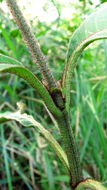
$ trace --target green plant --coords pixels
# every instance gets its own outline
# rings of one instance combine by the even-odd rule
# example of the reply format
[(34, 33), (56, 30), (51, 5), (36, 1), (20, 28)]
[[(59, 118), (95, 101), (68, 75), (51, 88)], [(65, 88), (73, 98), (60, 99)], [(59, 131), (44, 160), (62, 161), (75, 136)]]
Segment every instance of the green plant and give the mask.
[(53, 115), (57, 122), (62, 136), (62, 140), (65, 148), (65, 152), (58, 143), (47, 130), (46, 130), (30, 116), (22, 113), (20, 109), (19, 112), (13, 113), (8, 112), (0, 114), (0, 122), (4, 122), (10, 120), (15, 120), (25, 126), (32, 127), (32, 126), (37, 127), (48, 141), (53, 148), (56, 153), (65, 166), (67, 170), (71, 180), (70, 185), (72, 189), (80, 190), (84, 188), (89, 188), (93, 190), (98, 189), (107, 189), (100, 184), (100, 183), (90, 179), (84, 179), (81, 168), (79, 155), (78, 146), (74, 137), (70, 123), (70, 115), (69, 111), (70, 103), (71, 98), (70, 97), (71, 83), (73, 79), (73, 73), (76, 66), (77, 60), (80, 55), (86, 46), (87, 47), (90, 43), (96, 40), (107, 38), (107, 25), (106, 21), (107, 13), (107, 8), (104, 8), (96, 12), (89, 17), (75, 32), (72, 36), (70, 42), (67, 55), (65, 67), (62, 78), (62, 83), (60, 87), (52, 74), (44, 56), (41, 51), (35, 38), (31, 31), (31, 30), (23, 16), (18, 6), (17, 5), (15, 0), (6, 0), (6, 1), (19, 28), (22, 33), (23, 38), (28, 46), (32, 56), (34, 63), (36, 63), (47, 85), (43, 85), (39, 79), (29, 70), (23, 66), (23, 64), (16, 60), (1, 54), (0, 57), (0, 72), (8, 72), (16, 75), (24, 79), (35, 89), (36, 89), (46, 105), (51, 114)]

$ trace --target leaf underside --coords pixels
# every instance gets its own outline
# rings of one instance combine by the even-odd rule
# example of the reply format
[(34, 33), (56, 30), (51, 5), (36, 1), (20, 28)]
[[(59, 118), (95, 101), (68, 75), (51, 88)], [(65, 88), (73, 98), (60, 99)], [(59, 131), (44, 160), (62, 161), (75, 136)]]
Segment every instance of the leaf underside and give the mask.
[(18, 122), (24, 126), (27, 127), (34, 127), (34, 129), (38, 130), (45, 138), (51, 146), (52, 147), (54, 151), (62, 162), (68, 171), (69, 171), (69, 166), (68, 162), (67, 157), (64, 151), (59, 144), (51, 134), (50, 132), (43, 127), (40, 123), (35, 120), (34, 119), (32, 116), (24, 113), (25, 114), (21, 114), (20, 111), (18, 111), (13, 113), (11, 112), (0, 113), (0, 123), (8, 121), (14, 120)]
[(74, 33), (71, 38), (69, 45), (67, 54), (66, 63), (63, 76), (63, 89), (67, 89), (65, 91), (66, 101), (66, 105), (67, 109), (69, 109), (70, 101), (70, 96), (71, 84), (74, 71), (75, 66), (76, 68), (77, 61), (83, 51), (88, 45), (96, 40), (102, 39), (106, 39), (107, 37), (107, 6), (106, 4), (104, 8), (101, 8), (97, 11), (89, 16), (80, 26)]

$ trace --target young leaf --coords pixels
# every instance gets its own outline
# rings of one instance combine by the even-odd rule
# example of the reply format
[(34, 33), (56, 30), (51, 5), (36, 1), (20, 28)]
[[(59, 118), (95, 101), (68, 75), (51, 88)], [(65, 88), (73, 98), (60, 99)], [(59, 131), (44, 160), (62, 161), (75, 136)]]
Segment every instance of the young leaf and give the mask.
[(96, 40), (103, 39), (107, 38), (107, 6), (106, 4), (104, 8), (101, 8), (97, 11), (89, 16), (80, 26), (74, 33), (71, 38), (68, 49), (67, 58), (67, 63), (66, 63), (64, 72), (63, 77), (63, 89), (67, 88), (66, 89), (66, 105), (67, 109), (68, 109), (70, 102), (70, 89), (72, 80), (72, 76), (74, 71), (74, 69), (76, 66), (77, 60), (80, 55), (85, 48), (86, 47), (91, 43)]
[(92, 190), (107, 190), (107, 188), (103, 186), (100, 182), (90, 179), (87, 179), (85, 180), (78, 185), (76, 189), (75, 187), (75, 190), (84, 190), (82, 189), (86, 190), (85, 189), (89, 190), (87, 189)]
[[(0, 64), (0, 72), (6, 72), (14, 74), (26, 80), (33, 88), (37, 90), (37, 91), (43, 99), (43, 100), (45, 103), (47, 107), (50, 111), (53, 114), (57, 116), (59, 116), (61, 114), (60, 111), (55, 105), (52, 99), (47, 90), (38, 79), (33, 73), (26, 68), (22, 66), (9, 64)], [(1, 63), (1, 59), (0, 61)]]
[(28, 127), (32, 127), (32, 126), (39, 130), (40, 132), (45, 138), (51, 146), (59, 158), (67, 169), (69, 172), (69, 166), (68, 162), (67, 157), (64, 151), (59, 144), (51, 134), (48, 130), (44, 129), (44, 128), (39, 122), (35, 121), (33, 117), (29, 115), (25, 114), (21, 114), (20, 111), (18, 111), (14, 113), (10, 112), (0, 113), (0, 123), (5, 122), (10, 120), (14, 120), (18, 122), (24, 126)]

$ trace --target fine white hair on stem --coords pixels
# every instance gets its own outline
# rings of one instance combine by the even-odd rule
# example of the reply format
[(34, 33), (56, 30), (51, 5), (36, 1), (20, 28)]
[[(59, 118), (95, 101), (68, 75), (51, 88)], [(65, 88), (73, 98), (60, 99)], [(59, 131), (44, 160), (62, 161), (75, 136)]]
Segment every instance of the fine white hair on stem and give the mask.
[(42, 53), (40, 49), (39, 45), (35, 38), (34, 34), (32, 33), (31, 29), (23, 15), (23, 14), (16, 2), (16, 0), (6, 0), (6, 2), (14, 18), (14, 19), (16, 22), (22, 34), (23, 38), (27, 45), (29, 49), (32, 56), (33, 60), (37, 65), (40, 71), (43, 76), (49, 87), (50, 88), (55, 88), (56, 86), (56, 82), (51, 72), (45, 57)]

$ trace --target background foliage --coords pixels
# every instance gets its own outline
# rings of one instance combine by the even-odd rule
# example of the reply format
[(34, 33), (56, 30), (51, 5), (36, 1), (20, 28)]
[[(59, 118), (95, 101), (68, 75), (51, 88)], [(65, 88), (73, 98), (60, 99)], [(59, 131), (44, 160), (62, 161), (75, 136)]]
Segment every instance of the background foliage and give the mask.
[[(78, 65), (76, 69), (71, 91), (72, 101), (71, 113), (72, 125), (74, 132), (79, 144), (81, 162), (83, 166), (85, 175), (90, 176), (107, 184), (107, 114), (107, 40), (100, 40), (102, 41), (96, 42), (85, 50), (78, 61)], [(64, 168), (47, 143), (39, 133), (34, 133), (33, 129), (24, 128), (16, 122), (10, 122), (2, 125), (6, 126), (0, 128), (0, 188), (12, 190), (17, 189), (43, 190), (47, 189), (68, 190), (67, 183), (69, 179)], [(72, 14), (72, 18), (65, 19), (62, 15), (61, 12), (64, 6), (60, 1), (56, 0), (47, 1), (47, 2), (44, 6), (44, 12), (52, 6), (56, 8), (58, 17), (50, 23), (40, 21), (39, 18), (35, 18), (35, 22), (31, 20), (32, 29), (34, 32), (41, 46), (43, 53), (46, 55), (51, 68), (58, 81), (61, 76), (65, 61), (66, 52), (69, 40), (69, 38), (85, 17), (92, 12), (95, 8), (94, 2), (89, 0), (89, 1), (82, 0), (78, 1), (78, 4), (72, 3), (68, 3), (67, 6), (74, 8), (75, 12)], [(61, 138), (58, 131), (56, 122), (49, 116), (40, 98), (36, 92), (26, 84), (26, 82), (13, 75), (5, 74), (0, 74), (0, 111), (3, 112), (8, 110), (13, 111), (17, 110), (16, 102), (23, 101), (26, 113), (33, 115), (35, 119), (48, 129), (61, 144)], [(16, 25), (12, 19), (10, 20), (7, 13), (6, 15), (2, 9), (0, 12), (0, 53), (14, 57), (21, 61), (39, 77), (41, 77), (40, 74), (32, 62), (28, 49), (26, 48)], [(106, 2), (101, 0), (96, 6), (101, 6), (101, 3)]]

